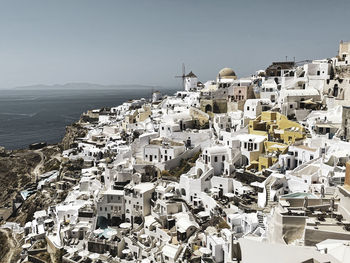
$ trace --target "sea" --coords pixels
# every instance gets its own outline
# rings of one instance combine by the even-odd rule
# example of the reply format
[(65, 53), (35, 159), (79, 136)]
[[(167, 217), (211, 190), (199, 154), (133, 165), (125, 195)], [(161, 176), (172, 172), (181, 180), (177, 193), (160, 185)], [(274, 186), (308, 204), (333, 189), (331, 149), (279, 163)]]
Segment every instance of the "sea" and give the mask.
[[(105, 107), (112, 107), (117, 106), (128, 100), (142, 98), (151, 99), (152, 87), (127, 86), (114, 89), (75, 89), (71, 90), (63, 89), (14, 89), (0, 90), (0, 145), (8, 149), (21, 149), (28, 148), (29, 144), (40, 142), (46, 142), (49, 144), (54, 144), (61, 141), (65, 133), (65, 127), (78, 120), (81, 114), (90, 109), (97, 109)], [(173, 87), (169, 88), (157, 88), (161, 93), (171, 95), (175, 93), (178, 88)]]

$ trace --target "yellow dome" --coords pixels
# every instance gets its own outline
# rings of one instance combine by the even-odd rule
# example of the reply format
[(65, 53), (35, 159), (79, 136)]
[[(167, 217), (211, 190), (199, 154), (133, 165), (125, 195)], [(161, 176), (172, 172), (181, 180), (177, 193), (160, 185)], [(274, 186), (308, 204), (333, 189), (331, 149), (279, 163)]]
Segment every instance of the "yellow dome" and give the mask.
[(218, 77), (223, 78), (232, 78), (236, 79), (237, 77), (233, 69), (229, 68), (224, 68), (220, 70), (219, 73)]

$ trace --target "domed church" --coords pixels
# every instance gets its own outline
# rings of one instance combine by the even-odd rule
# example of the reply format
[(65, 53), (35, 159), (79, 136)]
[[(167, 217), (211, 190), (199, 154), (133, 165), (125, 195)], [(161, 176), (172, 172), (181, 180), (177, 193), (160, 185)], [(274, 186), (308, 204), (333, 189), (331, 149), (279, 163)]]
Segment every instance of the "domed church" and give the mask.
[(224, 88), (229, 86), (237, 79), (237, 75), (236, 74), (232, 68), (224, 68), (220, 70), (217, 76), (217, 80), (216, 80), (218, 88)]
[(220, 70), (218, 74), (217, 78), (221, 80), (222, 79), (232, 80), (236, 80), (237, 78), (236, 74), (232, 68), (224, 68)]

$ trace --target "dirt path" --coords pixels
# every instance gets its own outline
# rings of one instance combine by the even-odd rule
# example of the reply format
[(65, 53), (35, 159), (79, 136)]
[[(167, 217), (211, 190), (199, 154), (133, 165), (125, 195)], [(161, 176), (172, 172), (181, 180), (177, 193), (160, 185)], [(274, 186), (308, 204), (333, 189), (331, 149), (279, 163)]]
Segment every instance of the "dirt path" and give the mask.
[(9, 247), (9, 251), (8, 252), (1, 260), (1, 262), (8, 263), (9, 263), (13, 262), (15, 253), (18, 248), (18, 244), (19, 245), (16, 239), (13, 235), (11, 231), (4, 229), (0, 229), (0, 231), (6, 235), (6, 239), (8, 243)]
[(44, 154), (39, 150), (36, 150), (35, 153), (39, 154), (41, 158), (41, 159), (38, 165), (35, 167), (33, 171), (33, 175), (37, 178), (41, 175), (41, 168), (43, 167), (45, 160)]

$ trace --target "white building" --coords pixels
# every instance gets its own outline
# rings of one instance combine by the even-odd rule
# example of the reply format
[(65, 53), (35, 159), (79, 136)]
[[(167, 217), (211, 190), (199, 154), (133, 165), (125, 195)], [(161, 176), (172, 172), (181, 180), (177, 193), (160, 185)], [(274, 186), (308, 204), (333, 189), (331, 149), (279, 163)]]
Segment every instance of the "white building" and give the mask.
[(142, 183), (135, 185), (130, 184), (125, 187), (125, 214), (126, 220), (132, 223), (135, 222), (135, 218), (142, 218), (148, 215), (150, 215), (151, 211), (151, 200), (152, 194), (155, 189), (155, 185), (152, 183), (146, 182), (148, 183)]
[(197, 86), (198, 80), (197, 76), (191, 71), (190, 73), (186, 75), (184, 80), (185, 82), (185, 90), (188, 91), (195, 91), (197, 90)]
[(258, 118), (256, 117), (260, 116), (263, 111), (267, 111), (271, 109), (273, 105), (269, 99), (247, 99), (244, 105), (244, 118), (253, 119)]
[(263, 82), (262, 85), (260, 92), (260, 98), (263, 99), (268, 99), (272, 102), (270, 103), (274, 103), (277, 101), (279, 94), (278, 87), (277, 89), (277, 84), (274, 79), (270, 78)]
[(143, 160), (149, 162), (156, 163), (160, 163), (168, 161), (174, 159), (180, 155), (185, 152), (186, 148), (184, 144), (184, 143), (169, 141), (171, 142), (167, 142), (163, 141), (160, 145), (155, 143), (154, 139), (152, 144), (152, 141), (151, 144), (144, 146)]
[(103, 191), (100, 193), (100, 197), (97, 202), (97, 216), (99, 217), (103, 217), (108, 220), (108, 222), (112, 225), (114, 225), (118, 223), (116, 222), (121, 222), (125, 217), (124, 193), (124, 191), (122, 190), (116, 190), (108, 189), (110, 190)]
[(240, 141), (240, 145), (242, 156), (242, 161), (243, 165), (247, 165), (251, 163), (253, 161), (258, 160), (259, 156), (264, 150), (264, 141), (268, 139), (264, 136), (251, 134), (242, 134), (235, 137)]

